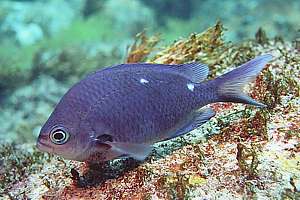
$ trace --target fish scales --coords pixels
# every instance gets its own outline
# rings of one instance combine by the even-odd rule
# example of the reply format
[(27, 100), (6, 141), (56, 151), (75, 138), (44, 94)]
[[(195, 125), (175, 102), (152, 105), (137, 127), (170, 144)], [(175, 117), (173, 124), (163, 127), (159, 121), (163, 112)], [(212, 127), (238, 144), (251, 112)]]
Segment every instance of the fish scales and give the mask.
[[(196, 107), (195, 100), (196, 96), (187, 89), (186, 84), (190, 81), (180, 76), (172, 74), (165, 74), (158, 71), (154, 71), (150, 69), (142, 69), (136, 68), (127, 72), (123, 72), (116, 69), (114, 72), (109, 71), (116, 74), (112, 77), (116, 77), (113, 84), (109, 84), (111, 80), (105, 73), (100, 76), (96, 73), (88, 78), (85, 84), (99, 85), (98, 89), (100, 101), (93, 103), (95, 111), (90, 114), (95, 115), (99, 118), (106, 118), (108, 124), (112, 129), (111, 133), (115, 137), (116, 141), (131, 142), (145, 142), (159, 137), (161, 132), (169, 129), (175, 125), (178, 121)], [(150, 82), (146, 84), (141, 84), (140, 81), (142, 78)], [(136, 137), (130, 137), (123, 133), (129, 133)], [(96, 111), (102, 109), (102, 113)], [(105, 95), (105, 99), (100, 98)], [(107, 88), (103, 90), (100, 88)], [(105, 107), (110, 109), (106, 110)]]
[(40, 150), (60, 155), (68, 159), (92, 162), (100, 162), (124, 156), (129, 156), (139, 160), (144, 160), (150, 153), (154, 143), (183, 135), (197, 128), (212, 118), (216, 113), (210, 108), (201, 108), (205, 105), (216, 102), (226, 102), (243, 103), (261, 107), (266, 107), (261, 103), (256, 101), (242, 92), (243, 86), (254, 80), (263, 68), (272, 58), (269, 53), (255, 58), (235, 69), (215, 79), (206, 81), (209, 71), (207, 66), (197, 62), (178, 65), (147, 64), (143, 63), (116, 65), (90, 74), (72, 87), (62, 98), (42, 128), (38, 139), (37, 146)]

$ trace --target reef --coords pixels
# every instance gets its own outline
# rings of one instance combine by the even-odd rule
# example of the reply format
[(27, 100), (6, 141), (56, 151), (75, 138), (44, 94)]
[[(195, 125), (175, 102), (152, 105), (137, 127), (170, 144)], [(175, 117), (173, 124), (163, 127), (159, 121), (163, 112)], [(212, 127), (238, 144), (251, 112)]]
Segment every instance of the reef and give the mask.
[[(196, 61), (208, 64), (211, 72), (208, 79), (216, 77), (234, 68), (255, 56), (266, 53), (271, 53), (274, 58), (251, 85), (246, 90), (254, 98), (268, 105), (264, 110), (245, 105), (226, 103), (218, 103), (210, 105), (218, 113), (215, 117), (199, 128), (184, 136), (156, 144), (153, 153), (143, 162), (137, 162), (129, 158), (115, 160), (99, 165), (66, 160), (59, 157), (38, 152), (34, 145), (29, 143), (24, 145), (8, 143), (0, 147), (0, 195), (5, 199), (246, 199), (300, 199), (300, 106), (300, 79), (299, 75), (300, 65), (299, 45), (296, 40), (292, 42), (276, 38), (267, 38), (262, 29), (257, 32), (255, 39), (250, 39), (236, 44), (227, 42), (223, 40), (224, 28), (219, 21), (216, 25), (201, 33), (194, 33), (173, 43), (163, 47), (156, 46), (160, 40), (159, 36), (148, 37), (145, 32), (137, 35), (136, 40), (130, 48), (127, 57), (126, 62), (177, 63)], [(60, 73), (56, 72), (50, 67), (40, 67), (59, 79)], [(47, 97), (41, 97), (38, 92), (36, 98), (53, 102), (58, 99)], [(28, 113), (29, 119), (41, 112), (47, 112), (43, 110), (36, 113)], [(14, 94), (16, 99), (22, 96), (22, 91)], [(58, 90), (51, 91), (62, 93), (65, 89)], [(50, 80), (48, 76), (40, 78)], [(78, 74), (84, 73), (78, 69)]]

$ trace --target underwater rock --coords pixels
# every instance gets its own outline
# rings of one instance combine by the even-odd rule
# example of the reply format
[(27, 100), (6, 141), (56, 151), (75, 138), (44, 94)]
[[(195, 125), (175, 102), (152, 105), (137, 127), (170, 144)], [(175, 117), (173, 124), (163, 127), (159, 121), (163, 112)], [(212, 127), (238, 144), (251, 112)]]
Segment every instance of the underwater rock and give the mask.
[[(217, 20), (221, 20), (224, 24), (226, 28), (231, 29), (230, 33), (226, 33), (226, 40), (239, 41), (251, 38), (255, 35), (255, 31), (261, 26), (263, 26), (265, 30), (268, 30), (268, 35), (273, 38), (277, 35), (280, 35), (287, 39), (291, 40), (299, 27), (299, 20), (300, 14), (299, 9), (300, 5), (299, 1), (288, 0), (283, 2), (279, 0), (271, 1), (266, 0), (254, 1), (228, 1), (221, 3), (217, 0), (204, 1), (206, 2), (200, 1), (194, 5), (193, 13), (191, 19), (196, 19), (201, 22), (201, 27), (208, 27)], [(241, 15), (244, 17), (235, 17)]]
[(82, 11), (84, 17), (86, 18), (90, 16), (91, 15), (92, 15), (97, 12), (103, 8), (104, 1), (94, 0), (86, 0)]
[(40, 40), (44, 37), (44, 34), (41, 28), (41, 27), (36, 24), (32, 23), (24, 25), (20, 24), (20, 25), (15, 27), (15, 31), (14, 29), (16, 35), (15, 36), (18, 43), (19, 44), (22, 46), (27, 45), (31, 45)]
[(33, 44), (40, 40), (46, 36), (50, 37), (52, 36), (64, 28), (68, 27), (75, 18), (80, 17), (80, 11), (83, 5), (83, 0), (59, 1), (61, 0), (52, 0), (48, 1), (19, 2), (7, 1), (0, 1), (1, 13), (1, 17), (0, 34), (2, 38), (13, 39), (17, 44), (22, 45), (28, 45)]
[(152, 8), (155, 12), (156, 18), (156, 22), (157, 20), (159, 24), (164, 24), (166, 19), (172, 17), (180, 18), (184, 19), (189, 20), (193, 13), (195, 4), (200, 3), (195, 1), (189, 0), (182, 1), (180, 0), (166, 0), (162, 1), (158, 0), (142, 0), (146, 5)]
[(151, 27), (155, 27), (155, 20), (154, 16), (153, 11), (146, 6), (140, 1), (136, 0), (121, 0), (117, 1), (113, 0), (109, 0), (105, 2), (103, 7), (103, 11), (107, 17), (113, 21), (113, 27), (117, 32), (121, 32), (129, 37), (133, 36), (147, 28), (148, 29)]
[(9, 87), (10, 92), (16, 88), (17, 87), (26, 82), (30, 74), (30, 72), (25, 69), (23, 69), (20, 67), (18, 66), (22, 66), (22, 64), (18, 65), (17, 66), (14, 60), (12, 63), (7, 62), (7, 60), (4, 60), (0, 58), (0, 102), (2, 101), (5, 96), (5, 93), (8, 93), (8, 89)]
[[(15, 155), (1, 153), (3, 162), (8, 163), (18, 160), (32, 158), (35, 164), (23, 165), (22, 171), (14, 170), (7, 180), (7, 172), (11, 165), (4, 165), (0, 171), (0, 181), (5, 180), (3, 197), (42, 199), (170, 199), (242, 199), (267, 199), (272, 198), (279, 199), (286, 198), (295, 199), (299, 198), (300, 162), (299, 106), (300, 96), (299, 74), (300, 66), (300, 55), (291, 42), (275, 42), (271, 40), (266, 44), (262, 45), (253, 40), (249, 40), (236, 44), (223, 42), (223, 26), (219, 23), (201, 34), (193, 34), (165, 47), (161, 51), (144, 54), (144, 49), (151, 50), (153, 46), (152, 42), (134, 46), (134, 51), (141, 54), (130, 54), (149, 62), (172, 63), (183, 63), (195, 60), (207, 63), (211, 71), (210, 78), (231, 70), (247, 60), (261, 54), (272, 53), (275, 58), (266, 67), (253, 84), (247, 88), (251, 96), (267, 104), (268, 108), (261, 110), (245, 105), (226, 103), (217, 103), (210, 106), (218, 113), (215, 117), (198, 129), (182, 137), (156, 144), (153, 154), (142, 163), (136, 163), (129, 159), (119, 159), (100, 165), (90, 165), (73, 161), (68, 161), (55, 156), (48, 156), (40, 157), (35, 149), (30, 150), (32, 156), (25, 156), (19, 151), (15, 151)], [(7, 146), (0, 146), (0, 152), (6, 152)], [(17, 146), (27, 152), (27, 146)]]
[(42, 75), (30, 84), (19, 88), (13, 92), (13, 94), (3, 101), (3, 103), (0, 107), (1, 114), (0, 117), (1, 130), (0, 131), (0, 142), (14, 142), (19, 143), (30, 142), (34, 141), (38, 134), (41, 124), (47, 119), (49, 114), (61, 96), (66, 92), (67, 88), (66, 86), (58, 82), (51, 77)]
[[(21, 195), (19, 190), (15, 195), (12, 190), (9, 191), (13, 193), (8, 193), (8, 189), (14, 189), (10, 187), (14, 185), (15, 183), (17, 186), (19, 181), (24, 180), (24, 177), (30, 175), (29, 173), (41, 171), (41, 165), (49, 160), (50, 156), (46, 154), (43, 154), (34, 150), (34, 146), (31, 144), (16, 145), (14, 144), (4, 144), (0, 143), (0, 155), (1, 159), (0, 170), (0, 197), (6, 199), (10, 197), (21, 199), (27, 195)], [(21, 191), (25, 193), (26, 190)]]
[(86, 44), (81, 44), (81, 46), (71, 46), (56, 50), (50, 49), (42, 49), (36, 53), (33, 59), (32, 75), (32, 79), (40, 74), (45, 74), (49, 75), (62, 82), (67, 83), (73, 83), (79, 80), (88, 73), (96, 70), (100, 67), (108, 66), (120, 61), (122, 54), (119, 49), (109, 44), (103, 43), (94, 43), (92, 44), (88, 43)]

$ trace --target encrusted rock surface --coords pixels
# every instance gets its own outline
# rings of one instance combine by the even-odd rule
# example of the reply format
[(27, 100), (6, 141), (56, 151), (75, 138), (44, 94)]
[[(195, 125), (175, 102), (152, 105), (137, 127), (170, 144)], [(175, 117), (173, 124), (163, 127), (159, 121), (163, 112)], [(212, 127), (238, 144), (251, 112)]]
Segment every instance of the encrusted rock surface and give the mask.
[(260, 54), (269, 53), (273, 54), (274, 58), (265, 68), (256, 80), (247, 90), (252, 97), (267, 104), (269, 108), (259, 109), (245, 105), (225, 103), (217, 103), (210, 106), (218, 113), (215, 117), (198, 129), (182, 137), (156, 144), (152, 155), (144, 162), (138, 163), (130, 159), (116, 160), (100, 165), (87, 166), (87, 164), (74, 161), (68, 161), (58, 157), (46, 154), (38, 153), (33, 145), (6, 145), (1, 147), (0, 194), (6, 199), (14, 198), (49, 199), (238, 199), (249, 198), (268, 199), (277, 198), (295, 199), (300, 198), (300, 122), (299, 118), (300, 110), (300, 89), (299, 83), (300, 57), (299, 52), (291, 42), (277, 42), (271, 39), (262, 44), (254, 40), (250, 40), (237, 44), (226, 43), (222, 40), (223, 26), (219, 23), (202, 34), (193, 34), (189, 37), (178, 41), (160, 50), (155, 49), (154, 39), (137, 42), (128, 54), (128, 62), (132, 57), (135, 62), (142, 60), (158, 63), (182, 63), (196, 60), (208, 64), (211, 70), (210, 79), (231, 70), (242, 63)]

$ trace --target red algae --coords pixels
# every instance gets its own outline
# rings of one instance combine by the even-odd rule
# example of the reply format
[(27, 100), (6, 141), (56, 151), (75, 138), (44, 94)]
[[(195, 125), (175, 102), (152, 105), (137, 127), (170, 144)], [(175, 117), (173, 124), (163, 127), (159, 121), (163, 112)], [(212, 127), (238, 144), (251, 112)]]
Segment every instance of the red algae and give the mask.
[(224, 111), (225, 110), (229, 110), (233, 108), (233, 103), (215, 103), (209, 106), (216, 112)]

